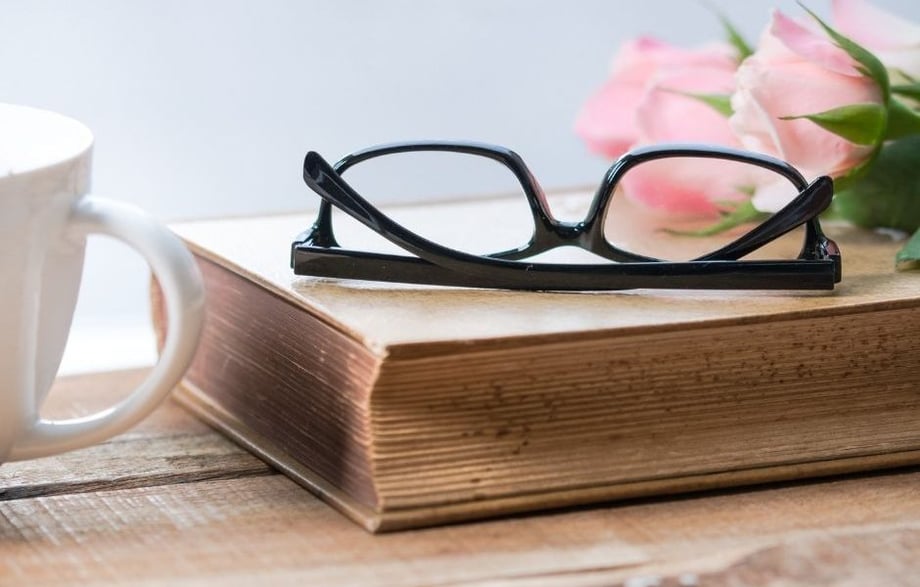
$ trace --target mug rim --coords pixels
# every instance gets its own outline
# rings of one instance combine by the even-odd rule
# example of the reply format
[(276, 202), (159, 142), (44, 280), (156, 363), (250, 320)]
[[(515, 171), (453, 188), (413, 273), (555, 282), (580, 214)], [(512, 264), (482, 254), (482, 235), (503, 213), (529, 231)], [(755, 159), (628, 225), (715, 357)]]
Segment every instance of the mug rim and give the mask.
[(74, 164), (88, 158), (94, 143), (92, 131), (83, 123), (75, 119), (53, 111), (28, 106), (0, 103), (0, 170), (0, 181), (39, 174), (58, 168), (73, 169)]

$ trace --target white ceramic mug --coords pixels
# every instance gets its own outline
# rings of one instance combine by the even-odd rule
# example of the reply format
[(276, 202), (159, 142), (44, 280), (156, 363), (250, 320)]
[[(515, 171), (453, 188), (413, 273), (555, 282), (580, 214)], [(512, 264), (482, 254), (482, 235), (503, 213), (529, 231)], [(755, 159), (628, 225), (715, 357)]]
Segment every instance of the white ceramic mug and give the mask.
[[(86, 195), (89, 191), (93, 137), (86, 125), (52, 112), (0, 103), (0, 462), (41, 457), (91, 445), (126, 430), (147, 415), (174, 387), (190, 363), (199, 338), (204, 314), (204, 295), (199, 271), (187, 249), (170, 231), (134, 207)], [(109, 409), (84, 417), (57, 421), (41, 419), (39, 411), (56, 375), (69, 332), (81, 279), (86, 236), (91, 233), (111, 236), (128, 244), (146, 258), (164, 293), (168, 315), (168, 335), (159, 360), (145, 381), (124, 400)]]

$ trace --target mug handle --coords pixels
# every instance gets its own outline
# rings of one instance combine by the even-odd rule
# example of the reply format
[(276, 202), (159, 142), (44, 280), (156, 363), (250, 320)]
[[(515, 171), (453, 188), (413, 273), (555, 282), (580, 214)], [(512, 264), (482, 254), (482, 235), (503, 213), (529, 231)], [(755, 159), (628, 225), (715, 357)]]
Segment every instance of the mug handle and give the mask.
[(148, 262), (162, 289), (168, 313), (167, 335), (159, 360), (147, 377), (130, 395), (115, 406), (84, 417), (65, 420), (38, 419), (18, 440), (8, 457), (10, 461), (37, 458), (85, 447), (102, 441), (126, 430), (140, 421), (162, 401), (179, 381), (191, 362), (202, 330), (204, 314), (204, 292), (200, 272), (191, 255), (177, 236), (135, 207), (105, 199), (85, 197), (76, 204), (69, 220), (71, 229), (82, 239), (89, 233), (108, 235), (124, 242), (138, 251)]

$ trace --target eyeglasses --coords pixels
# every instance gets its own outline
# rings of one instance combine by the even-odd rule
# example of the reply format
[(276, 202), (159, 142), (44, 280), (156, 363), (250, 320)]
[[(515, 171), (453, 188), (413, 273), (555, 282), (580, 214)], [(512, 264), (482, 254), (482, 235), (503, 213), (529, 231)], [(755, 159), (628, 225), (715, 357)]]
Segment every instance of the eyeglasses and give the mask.
[[(556, 220), (542, 189), (518, 154), (504, 147), (468, 142), (412, 142), (377, 146), (351, 153), (332, 165), (314, 151), (306, 155), (302, 172), (306, 184), (322, 198), (315, 224), (295, 238), (291, 250), (291, 265), (295, 274), (339, 278), (453, 286), (534, 290), (606, 290), (647, 288), (724, 289), (831, 289), (841, 280), (841, 257), (837, 245), (823, 234), (817, 217), (833, 198), (833, 184), (829, 177), (820, 177), (809, 184), (797, 170), (781, 160), (749, 152), (705, 145), (672, 145), (637, 148), (623, 156), (609, 168), (580, 221)], [(343, 177), (345, 172), (368, 162), (388, 160), (409, 154), (437, 154), (497, 163), (520, 191), (529, 236), (517, 245), (489, 253), (473, 253), (440, 243), (383, 213)], [(650, 231), (644, 238), (622, 243), (611, 229), (614, 203), (628, 197), (627, 189), (645, 190), (644, 199), (659, 197), (654, 181), (683, 166), (688, 172), (671, 178), (677, 189), (709, 189), (719, 192), (707, 201), (724, 199), (727, 206), (749, 199), (755, 188), (785, 184), (794, 194), (788, 204), (739, 233), (733, 232), (729, 241), (685, 260), (671, 260), (643, 250), (636, 243), (675, 239), (674, 232)], [(409, 255), (341, 248), (333, 231), (333, 206), (349, 215)], [(782, 259), (746, 258), (795, 229), (805, 233), (798, 254)], [(560, 247), (577, 247), (601, 258), (593, 263), (547, 262), (533, 258)], [(467, 238), (502, 230), (506, 219), (481, 219), (467, 230)], [(437, 174), (437, 181), (450, 185), (454, 178)], [(742, 175), (727, 172), (730, 165), (744, 170)], [(683, 236), (684, 242), (707, 241), (694, 236)], [(415, 175), (434, 172), (417, 168), (409, 170)]]

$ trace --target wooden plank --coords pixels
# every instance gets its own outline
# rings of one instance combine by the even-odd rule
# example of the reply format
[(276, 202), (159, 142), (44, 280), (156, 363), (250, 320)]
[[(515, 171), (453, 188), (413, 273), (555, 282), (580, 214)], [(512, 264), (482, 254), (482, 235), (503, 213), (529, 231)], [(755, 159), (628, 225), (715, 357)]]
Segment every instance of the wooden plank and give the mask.
[(636, 587), (729, 587), (756, 585), (777, 585), (801, 587), (820, 585), (845, 585), (862, 586), (877, 585), (911, 587), (917, 585), (917, 561), (920, 556), (920, 528), (887, 529), (881, 530), (872, 528), (868, 530), (826, 534), (818, 532), (788, 541), (780, 541), (747, 551), (728, 550), (726, 556), (716, 556), (704, 561), (675, 561), (627, 569), (598, 569), (576, 572), (461, 583), (465, 587), (488, 587), (500, 585), (511, 587), (609, 587), (613, 586)]
[[(920, 549), (920, 468), (904, 469), (884, 475), (868, 475), (668, 499), (640, 500), (609, 506), (378, 536), (369, 535), (283, 476), (270, 474), (266, 467), (169, 402), (133, 431), (98, 447), (58, 457), (0, 467), (0, 485), (6, 493), (0, 503), (0, 585), (98, 585), (118, 582), (169, 584), (225, 584), (420, 585), (569, 585), (724, 585), (778, 583), (804, 585), (833, 583), (911, 585)], [(138, 372), (62, 380), (49, 404), (49, 413), (68, 415), (103, 405), (141, 376)]]
[(376, 536), (367, 534), (282, 475), (263, 476), (24, 499), (0, 503), (0, 583), (39, 585), (130, 583), (201, 585), (207, 584), (404, 585), (710, 585), (760, 584), (781, 576), (791, 585), (822, 584), (855, 576), (855, 584), (908, 585), (920, 553), (920, 468), (882, 475), (869, 475), (743, 491), (713, 493), (677, 499), (636, 501), (613, 506)]
[[(130, 431), (99, 445), (65, 454), (33, 461), (8, 463), (0, 466), (0, 501), (48, 495), (175, 483), (207, 479), (273, 474), (271, 468), (197, 420), (171, 400), (167, 401), (142, 423)], [(54, 385), (42, 413), (49, 417), (64, 418), (85, 414), (111, 405), (141, 381), (147, 371), (134, 370), (104, 374), (62, 378)]]

